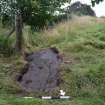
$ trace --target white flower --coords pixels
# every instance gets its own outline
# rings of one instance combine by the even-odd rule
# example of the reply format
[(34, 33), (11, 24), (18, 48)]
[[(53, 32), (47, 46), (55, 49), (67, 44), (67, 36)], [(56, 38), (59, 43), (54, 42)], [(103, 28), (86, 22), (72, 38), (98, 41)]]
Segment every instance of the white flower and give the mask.
[(65, 96), (65, 92), (62, 90), (60, 90), (60, 94), (61, 96)]

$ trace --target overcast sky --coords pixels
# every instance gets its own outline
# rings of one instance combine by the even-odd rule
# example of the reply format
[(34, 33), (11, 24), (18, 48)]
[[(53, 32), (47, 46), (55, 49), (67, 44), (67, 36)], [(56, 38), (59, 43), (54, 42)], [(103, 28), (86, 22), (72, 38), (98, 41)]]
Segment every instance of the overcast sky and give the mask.
[[(103, 16), (105, 16), (105, 0), (103, 2), (99, 2), (101, 3), (99, 4), (94, 7), (92, 7), (98, 17)], [(71, 0), (72, 2), (70, 3), (73, 3), (77, 1), (79, 1), (83, 3), (91, 5), (91, 0)]]

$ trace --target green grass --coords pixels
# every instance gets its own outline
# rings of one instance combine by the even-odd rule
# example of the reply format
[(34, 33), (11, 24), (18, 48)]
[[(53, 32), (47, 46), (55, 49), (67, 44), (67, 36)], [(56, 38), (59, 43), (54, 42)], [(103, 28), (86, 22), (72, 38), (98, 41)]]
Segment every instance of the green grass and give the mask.
[[(27, 25), (24, 29), (24, 50), (29, 51), (38, 50), (42, 48), (46, 48), (48, 47), (55, 46), (59, 49), (63, 56), (64, 60), (63, 64), (62, 62), (60, 73), (62, 81), (60, 85), (54, 92), (50, 93), (43, 93), (44, 94), (57, 94), (59, 89), (64, 89), (67, 93), (67, 95), (69, 95), (74, 98), (70, 101), (66, 100), (67, 101), (60, 100), (62, 101), (56, 100), (58, 101), (45, 101), (34, 99), (27, 100), (22, 97), (23, 96), (18, 96), (21, 92), (21, 88), (17, 82), (16, 82), (15, 78), (17, 74), (21, 69), (25, 63), (25, 62), (22, 57), (17, 56), (13, 55), (10, 57), (6, 57), (2, 56), (0, 59), (0, 105), (53, 105), (105, 105), (105, 19), (103, 18), (82, 17), (78, 17), (67, 22), (61, 23), (56, 26), (52, 29), (41, 31), (43, 32), (32, 32), (28, 26)], [(11, 40), (7, 44), (11, 45), (15, 42), (14, 38), (14, 34), (13, 36), (11, 36), (9, 40)], [(34, 92), (36, 93), (27, 93), (28, 96), (32, 96), (34, 95), (36, 96), (42, 93)], [(0, 36), (5, 34), (5, 29), (0, 29)], [(1, 37), (0, 37), (1, 40), (3, 38)]]
[(91, 98), (82, 98), (84, 97), (80, 98), (82, 97), (76, 99), (70, 100), (72, 101), (66, 100), (51, 100), (45, 101), (47, 100), (33, 99), (35, 98), (31, 99), (25, 99), (21, 97), (17, 96), (19, 97), (16, 96), (12, 97), (14, 96), (9, 96), (7, 99), (7, 96), (3, 95), (4, 96), (0, 97), (0, 105), (104, 105), (104, 100), (103, 102), (100, 98), (94, 97), (90, 99)]

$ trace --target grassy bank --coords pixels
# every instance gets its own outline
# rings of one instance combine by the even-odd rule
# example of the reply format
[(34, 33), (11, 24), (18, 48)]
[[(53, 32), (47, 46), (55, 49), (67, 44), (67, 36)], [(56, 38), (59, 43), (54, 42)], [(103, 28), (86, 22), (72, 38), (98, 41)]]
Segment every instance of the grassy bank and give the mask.
[[(45, 30), (41, 32), (31, 32), (30, 27), (28, 27), (28, 26), (24, 28), (24, 50), (29, 51), (37, 50), (43, 48), (52, 47), (50, 46), (55, 46), (59, 49), (63, 56), (64, 60), (64, 61), (61, 66), (61, 70), (60, 73), (62, 81), (59, 87), (55, 90), (53, 94), (57, 94), (55, 93), (60, 89), (64, 89), (67, 93), (67, 95), (69, 95), (73, 97), (73, 101), (52, 101), (30, 100), (23, 99), (23, 98), (16, 95), (21, 92), (21, 88), (19, 85), (15, 80), (15, 77), (19, 71), (20, 71), (23, 66), (24, 62), (25, 63), (22, 57), (15, 56), (7, 57), (2, 56), (0, 59), (0, 105), (43, 105), (41, 104), (50, 105), (100, 105), (104, 105), (105, 103), (105, 19), (88, 17), (77, 17), (67, 22), (61, 23), (56, 26), (52, 29)], [(10, 43), (9, 44), (13, 45), (14, 41), (14, 35), (12, 35), (9, 40), (11, 40), (6, 44)], [(0, 34), (1, 36), (5, 34), (7, 30), (3, 29), (0, 29)], [(1, 37), (0, 37), (1, 40), (3, 38)], [(32, 95), (32, 93), (30, 94), (28, 95)], [(46, 93), (49, 94), (51, 93)]]

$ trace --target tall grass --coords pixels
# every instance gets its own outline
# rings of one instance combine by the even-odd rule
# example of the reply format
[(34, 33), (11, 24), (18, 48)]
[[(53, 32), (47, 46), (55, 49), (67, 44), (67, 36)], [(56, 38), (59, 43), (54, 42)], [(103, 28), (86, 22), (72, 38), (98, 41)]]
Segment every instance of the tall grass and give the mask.
[[(60, 73), (61, 77), (61, 81), (60, 86), (59, 86), (56, 94), (58, 94), (58, 90), (62, 89), (66, 91), (68, 95), (72, 96), (74, 99), (73, 103), (67, 102), (62, 103), (60, 102), (54, 102), (54, 104), (49, 102), (46, 104), (51, 105), (57, 104), (60, 105), (64, 105), (68, 104), (73, 105), (104, 105), (105, 103), (105, 20), (104, 18), (88, 17), (75, 17), (75, 18), (69, 21), (61, 23), (55, 26), (54, 28), (46, 30), (39, 32), (33, 32), (31, 31), (29, 26), (25, 26), (24, 30), (23, 31), (24, 42), (23, 46), (24, 50), (29, 51), (37, 50), (48, 47), (55, 46), (59, 49), (62, 54), (63, 58), (63, 62), (61, 65)], [(11, 65), (8, 69), (4, 69), (7, 67), (1, 65), (4, 65), (0, 62), (1, 72), (3, 70), (7, 70), (7, 75), (9, 75), (12, 73), (8, 72), (12, 70), (16, 75), (22, 66), (19, 66), (23, 64), (22, 58), (13, 58), (15, 59), (11, 60), (13, 66), (14, 64), (16, 68), (15, 68)], [(1, 82), (3, 89), (2, 91), (8, 93), (12, 93), (14, 89), (15, 92), (21, 91), (15, 87), (18, 85), (11, 86), (11, 83), (15, 84), (9, 78), (8, 81), (10, 81), (7, 85), (3, 83), (7, 80), (7, 79), (2, 82), (2, 79)], [(32, 104), (34, 103), (33, 100), (30, 101), (22, 99), (20, 103), (21, 98), (16, 99), (12, 102), (18, 105), (19, 104), (27, 105), (27, 103)], [(11, 40), (15, 36), (13, 36), (9, 39)], [(6, 63), (8, 66), (8, 61)], [(8, 88), (3, 88), (6, 86)]]
[[(58, 24), (57, 26), (52, 29), (45, 30), (39, 33), (35, 32), (32, 33), (29, 29), (29, 28), (24, 31), (25, 36), (26, 40), (27, 46), (28, 47), (33, 50), (36, 49), (44, 48), (48, 47), (55, 46), (60, 49), (61, 52), (63, 52), (64, 58), (64, 62), (69, 61), (69, 63), (64, 64), (63, 63), (61, 75), (62, 73), (62, 79), (65, 81), (61, 83), (61, 87), (59, 88), (64, 88), (67, 92), (70, 95), (76, 97), (80, 96), (87, 97), (100, 96), (100, 97), (105, 95), (102, 91), (104, 92), (105, 86), (104, 84), (105, 80), (103, 74), (105, 75), (104, 69), (105, 55), (105, 28), (104, 30), (105, 24), (105, 20), (103, 19), (91, 17), (78, 17), (69, 21)], [(28, 32), (26, 31), (29, 30)]]

